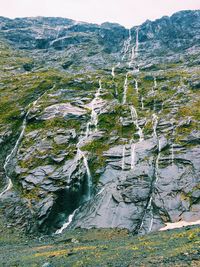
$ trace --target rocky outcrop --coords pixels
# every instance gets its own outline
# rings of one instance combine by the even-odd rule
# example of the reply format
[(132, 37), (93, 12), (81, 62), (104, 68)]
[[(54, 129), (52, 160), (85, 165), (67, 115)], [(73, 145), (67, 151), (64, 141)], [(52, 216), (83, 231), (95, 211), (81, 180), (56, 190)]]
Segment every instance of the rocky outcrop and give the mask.
[[(126, 228), (137, 234), (146, 233), (160, 229), (165, 223), (192, 220), (199, 220), (200, 205), (199, 180), (200, 141), (199, 123), (199, 91), (198, 74), (199, 50), (198, 45), (200, 16), (198, 11), (183, 11), (153, 22), (147, 21), (139, 27), (134, 27), (129, 31), (117, 24), (107, 23), (100, 25), (75, 22), (71, 20), (58, 18), (28, 18), (12, 20), (0, 17), (2, 64), (6, 69), (0, 69), (2, 97), (0, 101), (1, 118), (0, 143), (3, 149), (0, 153), (2, 188), (6, 185), (5, 175), (10, 178), (13, 184), (12, 191), (7, 189), (0, 199), (1, 204), (0, 209), (9, 221), (13, 214), (19, 228), (20, 221), (24, 221), (23, 227), (29, 231), (51, 233), (62, 227), (65, 221), (70, 228), (114, 227)], [(4, 163), (20, 135), (22, 122), (25, 117), (26, 123), (24, 133), (16, 152), (9, 160), (8, 168), (4, 168)]]

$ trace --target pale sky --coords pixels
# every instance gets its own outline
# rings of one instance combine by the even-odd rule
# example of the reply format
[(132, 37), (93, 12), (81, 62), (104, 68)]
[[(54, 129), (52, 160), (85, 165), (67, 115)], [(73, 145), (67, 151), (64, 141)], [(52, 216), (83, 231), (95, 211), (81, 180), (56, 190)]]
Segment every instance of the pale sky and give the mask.
[(170, 15), (177, 11), (189, 9), (200, 9), (200, 0), (0, 0), (0, 16), (3, 16), (12, 18), (19, 17), (42, 16), (56, 16), (74, 19), (74, 20), (97, 23), (101, 23), (107, 21), (120, 23), (128, 28), (142, 23), (148, 19), (154, 20), (165, 15)]

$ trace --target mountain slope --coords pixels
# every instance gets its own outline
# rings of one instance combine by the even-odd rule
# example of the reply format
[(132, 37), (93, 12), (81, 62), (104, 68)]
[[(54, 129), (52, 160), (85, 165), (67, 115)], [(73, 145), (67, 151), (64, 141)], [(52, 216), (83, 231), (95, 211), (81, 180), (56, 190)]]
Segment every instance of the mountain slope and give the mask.
[(175, 14), (171, 17), (164, 17), (154, 22), (148, 21), (141, 25), (128, 30), (117, 24), (105, 23), (101, 25), (82, 23), (60, 18), (27, 18), (11, 20), (6, 18), (0, 18), (1, 60), (0, 139), (1, 184), (2, 188), (0, 196), (1, 210), (9, 227), (20, 227), (23, 231), (52, 233), (61, 228), (64, 222), (72, 228), (112, 227), (126, 228), (135, 233), (146, 233), (157, 230), (167, 222), (176, 222), (182, 220), (199, 221), (200, 199), (199, 161), (200, 157), (199, 142), (200, 138), (199, 131), (199, 63), (200, 11), (183, 11)]

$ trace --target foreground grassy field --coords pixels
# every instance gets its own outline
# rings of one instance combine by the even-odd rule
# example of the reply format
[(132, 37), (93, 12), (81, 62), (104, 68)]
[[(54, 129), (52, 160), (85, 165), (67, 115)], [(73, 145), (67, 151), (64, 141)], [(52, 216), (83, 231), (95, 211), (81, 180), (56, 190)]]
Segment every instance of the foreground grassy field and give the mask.
[(17, 266), (26, 266), (34, 267), (38, 266), (49, 267), (63, 266), (67, 267), (94, 266), (113, 266), (117, 267), (154, 266), (200, 266), (200, 227), (186, 227), (181, 229), (155, 233), (140, 237), (133, 236), (125, 230), (120, 230), (116, 229), (112, 230), (108, 229), (96, 230), (81, 230), (69, 231), (59, 236), (45, 237), (38, 239), (33, 239), (25, 237), (12, 238), (12, 235), (2, 235), (0, 242), (0, 266), (12, 267)]

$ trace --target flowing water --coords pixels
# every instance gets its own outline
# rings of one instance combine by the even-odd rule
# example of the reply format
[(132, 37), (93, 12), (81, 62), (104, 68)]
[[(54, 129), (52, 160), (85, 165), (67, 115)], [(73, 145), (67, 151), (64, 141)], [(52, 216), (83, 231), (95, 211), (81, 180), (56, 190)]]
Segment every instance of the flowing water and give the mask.
[(129, 28), (129, 35), (128, 39), (124, 41), (123, 49), (122, 50), (123, 55), (122, 58), (122, 62), (124, 60), (129, 51), (129, 50), (131, 43), (132, 38), (131, 34), (131, 30)]
[(155, 76), (154, 78), (154, 89), (158, 88), (157, 87), (157, 80)]
[(138, 131), (139, 138), (139, 142), (143, 141), (144, 139), (144, 135), (142, 129), (139, 125), (138, 121), (138, 117), (136, 109), (132, 106), (130, 107), (132, 120)]
[(122, 155), (122, 166), (121, 167), (123, 171), (125, 168), (125, 145), (123, 146)]
[(144, 97), (141, 97), (141, 107), (143, 111), (144, 109)]
[(172, 142), (171, 149), (171, 163), (173, 166), (174, 162), (174, 144)]
[(131, 146), (131, 169), (133, 170), (135, 166), (135, 146), (137, 146), (133, 143)]
[(92, 125), (93, 126), (95, 127), (94, 131), (96, 132), (97, 131), (98, 121), (98, 114), (95, 109), (96, 109), (96, 106), (99, 99), (102, 88), (102, 84), (100, 79), (99, 82), (99, 87), (96, 92), (95, 95), (94, 99), (91, 102), (91, 118), (89, 122), (87, 123), (86, 128), (86, 132), (85, 137), (87, 138), (91, 133), (90, 129)]
[[(97, 131), (98, 121), (98, 114), (95, 109), (101, 93), (102, 88), (102, 84), (100, 79), (99, 82), (99, 87), (96, 92), (94, 97), (90, 104), (91, 104), (91, 116), (90, 121), (86, 124), (86, 128), (85, 133), (82, 137), (79, 138), (79, 142), (77, 144), (77, 150), (76, 154), (75, 159), (76, 164), (79, 165), (81, 160), (82, 160), (86, 170), (87, 180), (87, 190), (86, 195), (84, 201), (89, 201), (91, 198), (93, 187), (92, 177), (89, 166), (88, 161), (88, 159), (84, 151), (81, 150), (81, 144), (83, 144), (85, 140), (86, 141), (89, 136), (93, 131)], [(65, 229), (69, 226), (72, 221), (77, 209), (70, 215), (69, 216), (68, 221), (63, 225), (61, 229), (59, 229), (56, 233), (60, 234)], [(90, 130), (90, 126), (95, 126), (95, 130)], [(69, 177), (69, 183), (71, 178), (72, 177)]]
[(66, 223), (64, 223), (62, 227), (55, 232), (55, 234), (61, 234), (63, 231), (65, 229), (70, 225), (75, 215), (78, 210), (79, 209), (75, 209), (72, 214), (70, 214)]
[(135, 89), (138, 95), (139, 88), (138, 87), (138, 83), (137, 79), (134, 79), (135, 83)]
[[(47, 90), (46, 92), (39, 97), (38, 98), (38, 99), (34, 101), (30, 104), (28, 106), (28, 110), (25, 116), (23, 121), (22, 126), (21, 132), (14, 146), (14, 147), (11, 152), (6, 158), (3, 168), (6, 176), (6, 180), (7, 184), (3, 190), (0, 194), (0, 197), (2, 197), (5, 193), (11, 189), (12, 189), (13, 185), (12, 181), (8, 175), (7, 173), (8, 173), (7, 169), (11, 159), (14, 157), (15, 157), (22, 139), (23, 138), (26, 127), (27, 122), (27, 118), (30, 112), (31, 108), (31, 107), (35, 107), (37, 103), (41, 98), (43, 95), (47, 93)], [(54, 85), (52, 88), (48, 90), (52, 90), (56, 87)]]
[(175, 129), (174, 122), (172, 122), (173, 129), (172, 132), (172, 137), (171, 152), (171, 163), (172, 167), (174, 163), (174, 142), (173, 144), (174, 138), (174, 131)]
[(154, 191), (156, 185), (158, 181), (159, 175), (158, 177), (159, 164), (161, 148), (161, 144), (157, 134), (157, 132), (158, 118), (156, 114), (153, 114), (152, 117), (153, 129), (154, 137), (155, 137), (157, 141), (158, 153), (155, 162), (154, 180), (152, 181), (152, 185), (151, 194), (148, 201), (147, 206), (144, 212), (141, 223), (139, 229), (140, 230), (142, 229), (148, 210), (150, 213), (150, 220), (148, 232), (151, 232), (153, 225), (154, 220), (152, 203), (153, 199)]
[(129, 63), (129, 67), (130, 69), (134, 61), (135, 57), (135, 48), (133, 45), (131, 52), (131, 59)]
[(152, 116), (153, 129), (154, 137), (157, 138), (157, 132), (156, 131), (158, 123), (158, 116), (154, 113)]
[(114, 80), (115, 74), (115, 67), (113, 67), (111, 73), (111, 74)]
[(139, 51), (138, 53), (139, 49), (139, 26), (136, 30), (136, 39), (135, 52), (135, 57), (138, 57)]
[(124, 83), (123, 99), (122, 103), (125, 104), (126, 104), (127, 97), (128, 83), (128, 74), (127, 72)]
[[(91, 133), (90, 128), (93, 124), (95, 127), (95, 131), (97, 130), (98, 120), (98, 115), (96, 111), (95, 110), (95, 106), (100, 95), (100, 92), (102, 88), (102, 84), (100, 79), (99, 81), (99, 88), (98, 88), (94, 98), (91, 102), (91, 109), (92, 109), (90, 121), (87, 123), (86, 128), (85, 134), (80, 138), (79, 137), (79, 141), (77, 144), (77, 150), (76, 154), (75, 159), (76, 164), (79, 165), (81, 160), (82, 160), (86, 170), (87, 180), (87, 190), (86, 195), (84, 201), (89, 201), (91, 198), (93, 187), (92, 177), (89, 166), (87, 156), (86, 156), (84, 151), (81, 150), (81, 144), (88, 138)], [(61, 234), (63, 231), (65, 229), (70, 225), (74, 217), (76, 212), (79, 208), (78, 208), (68, 217), (68, 221), (64, 223), (61, 229), (57, 230), (55, 234)], [(71, 178), (72, 177), (69, 177), (69, 183)]]
[[(156, 185), (158, 181), (159, 177), (158, 175), (159, 165), (160, 156), (161, 148), (160, 140), (158, 138), (158, 153), (156, 158), (155, 167), (155, 178), (153, 186), (155, 188)], [(153, 214), (152, 207), (153, 191), (149, 202), (150, 214), (150, 219), (151, 217), (150, 221), (149, 232), (151, 232), (153, 224), (154, 219)]]

